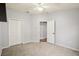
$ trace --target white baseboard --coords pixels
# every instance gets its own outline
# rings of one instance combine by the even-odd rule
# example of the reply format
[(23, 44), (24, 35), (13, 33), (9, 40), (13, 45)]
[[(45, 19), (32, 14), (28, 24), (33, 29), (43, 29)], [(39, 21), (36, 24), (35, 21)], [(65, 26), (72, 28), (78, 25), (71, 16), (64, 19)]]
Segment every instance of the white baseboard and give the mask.
[(7, 47), (2, 47), (2, 49), (4, 49), (9, 47), (11, 46), (5, 46)]
[(30, 43), (35, 42), (40, 42), (38, 41), (31, 41), (33, 42), (27, 41), (29, 42), (23, 42), (22, 44)]
[(60, 44), (56, 44), (56, 45), (67, 48), (75, 51), (79, 51), (79, 49), (74, 48), (67, 46)]
[[(3, 49), (7, 48), (11, 46), (18, 45), (16, 44), (12, 45), (11, 45), (0, 48)], [(19, 43), (17, 44), (23, 44), (31, 42), (29, 41), (25, 42)], [(38, 41), (32, 41), (35, 42), (40, 42)]]

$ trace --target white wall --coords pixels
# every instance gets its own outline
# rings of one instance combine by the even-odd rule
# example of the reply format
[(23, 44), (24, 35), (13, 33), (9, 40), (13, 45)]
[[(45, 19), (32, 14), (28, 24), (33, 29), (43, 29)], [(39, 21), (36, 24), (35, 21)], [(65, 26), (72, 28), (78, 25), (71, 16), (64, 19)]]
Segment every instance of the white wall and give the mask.
[(32, 38), (31, 33), (32, 35), (31, 31), (32, 31), (31, 25), (32, 27), (31, 22), (30, 18), (29, 20), (30, 17), (29, 18), (24, 20), (23, 22), (22, 20), (21, 32), (22, 38), (23, 40), (22, 41), (23, 43), (32, 42)]
[(32, 38), (33, 42), (40, 42), (40, 22), (45, 21), (47, 21), (47, 17), (46, 19), (47, 15), (46, 14), (42, 15), (44, 14), (36, 15), (38, 14), (33, 14), (32, 16), (31, 14), (32, 21), (31, 25), (32, 23)]
[[(32, 18), (32, 24), (31, 22), (32, 26), (32, 34), (31, 32), (32, 36), (32, 41), (35, 42), (39, 42), (40, 40), (40, 29), (39, 31), (40, 27), (39, 29), (40, 24), (37, 16), (33, 15), (31, 16)], [(38, 35), (38, 33), (39, 33), (39, 34)]]
[(32, 39), (38, 41), (40, 38), (40, 34), (39, 36), (40, 33), (40, 29), (39, 31), (40, 27), (40, 24), (39, 26), (40, 21), (47, 21), (51, 19), (54, 20), (56, 20), (56, 44), (69, 48), (76, 50), (79, 50), (79, 45), (78, 47), (79, 39), (79, 9), (72, 9), (74, 10), (69, 10), (56, 12), (46, 15), (47, 14), (41, 15), (33, 15), (32, 18), (33, 16), (32, 21), (33, 21), (32, 26)]
[[(9, 8), (7, 8), (7, 16), (8, 22), (10, 20), (14, 20), (21, 21), (19, 20), (23, 21), (20, 23), (22, 23), (21, 30), (21, 35), (22, 37), (21, 38), (23, 43), (30, 42), (40, 42), (40, 21), (46, 21), (47, 19), (46, 20), (46, 15), (41, 15), (43, 16), (39, 15), (33, 15), (29, 14), (16, 11)], [(38, 33), (39, 33), (39, 34), (38, 35)]]
[(52, 19), (56, 20), (56, 44), (69, 48), (71, 48), (75, 50), (79, 50), (79, 9), (74, 10), (76, 9), (72, 10), (62, 11), (54, 13), (53, 12), (50, 16), (52, 17)]

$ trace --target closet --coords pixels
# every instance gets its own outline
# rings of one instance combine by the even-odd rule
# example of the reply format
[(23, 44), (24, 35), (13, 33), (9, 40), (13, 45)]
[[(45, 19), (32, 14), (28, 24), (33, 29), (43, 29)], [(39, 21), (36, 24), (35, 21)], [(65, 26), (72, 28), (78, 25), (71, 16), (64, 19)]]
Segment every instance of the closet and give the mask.
[(9, 46), (16, 45), (16, 44), (20, 44), (22, 42), (21, 37), (21, 26), (22, 22), (21, 24), (22, 21), (18, 20), (8, 20), (9, 30)]

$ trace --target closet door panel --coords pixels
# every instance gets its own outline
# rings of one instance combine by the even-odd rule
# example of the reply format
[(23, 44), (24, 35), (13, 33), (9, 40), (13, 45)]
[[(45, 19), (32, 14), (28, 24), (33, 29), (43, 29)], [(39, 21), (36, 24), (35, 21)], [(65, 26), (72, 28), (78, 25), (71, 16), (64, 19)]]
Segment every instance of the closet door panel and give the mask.
[(9, 20), (9, 46), (16, 45), (16, 44), (20, 44), (21, 42), (21, 21), (11, 20)]

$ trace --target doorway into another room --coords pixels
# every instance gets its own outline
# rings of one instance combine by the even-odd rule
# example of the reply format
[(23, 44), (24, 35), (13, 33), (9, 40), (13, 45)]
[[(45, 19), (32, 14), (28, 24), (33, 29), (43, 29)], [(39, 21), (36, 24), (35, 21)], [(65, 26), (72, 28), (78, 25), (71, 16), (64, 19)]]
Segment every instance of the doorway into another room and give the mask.
[(44, 22), (40, 22), (40, 42), (47, 42), (47, 22), (46, 21)]

